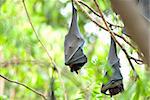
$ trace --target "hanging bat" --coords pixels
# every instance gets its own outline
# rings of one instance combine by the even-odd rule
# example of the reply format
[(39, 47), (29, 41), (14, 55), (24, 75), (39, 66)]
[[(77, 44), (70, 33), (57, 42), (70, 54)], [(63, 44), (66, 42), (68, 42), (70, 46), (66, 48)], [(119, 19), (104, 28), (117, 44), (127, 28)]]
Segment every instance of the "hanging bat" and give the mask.
[(108, 95), (112, 96), (118, 94), (118, 93), (123, 91), (124, 90), (122, 81), (123, 79), (123, 78), (120, 71), (119, 66), (120, 68), (120, 64), (119, 60), (120, 60), (117, 55), (116, 46), (116, 44), (114, 40), (113, 39), (112, 37), (111, 40), (111, 44), (109, 53), (108, 58), (108, 62), (111, 67), (112, 71), (112, 72), (111, 76), (108, 71), (106, 72), (104, 78), (105, 76), (108, 80), (108, 81), (107, 83), (103, 83), (102, 85), (101, 92), (105, 94), (106, 94), (107, 91), (108, 89), (110, 94), (107, 94)]
[(74, 72), (78, 73), (77, 71), (87, 62), (87, 58), (84, 54), (82, 48), (85, 41), (84, 40), (80, 32), (79, 31), (77, 20), (77, 11), (74, 6), (72, 1), (72, 10), (73, 8), (72, 15), (72, 20), (70, 28), (68, 33), (65, 37), (64, 49), (65, 53), (65, 65), (66, 65), (70, 66), (71, 70), (71, 72), (76, 71)]

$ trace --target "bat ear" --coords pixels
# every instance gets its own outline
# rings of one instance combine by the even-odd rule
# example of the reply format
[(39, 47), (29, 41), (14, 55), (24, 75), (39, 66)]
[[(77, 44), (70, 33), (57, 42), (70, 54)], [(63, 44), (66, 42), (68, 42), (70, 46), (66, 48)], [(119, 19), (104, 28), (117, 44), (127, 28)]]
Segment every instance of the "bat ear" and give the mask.
[[(111, 44), (109, 53), (108, 62), (111, 67), (111, 70), (108, 70), (106, 73), (104, 77), (108, 79), (108, 82), (102, 84), (101, 92), (105, 94), (106, 94), (106, 93), (108, 89), (110, 94), (108, 95), (112, 96), (118, 94), (118, 93), (123, 91), (124, 89), (122, 79), (123, 81), (123, 77), (122, 76), (119, 68), (120, 68), (119, 58), (118, 58), (117, 54), (115, 41), (111, 38)], [(107, 74), (111, 71), (112, 74)]]
[(65, 51), (65, 65), (67, 65), (71, 68), (71, 72), (75, 71), (76, 72), (87, 62), (87, 58), (84, 54), (82, 48), (83, 45), (85, 41), (84, 40), (80, 32), (79, 31), (77, 20), (77, 11), (73, 5), (71, 6), (73, 6), (72, 9), (73, 9), (72, 14), (73, 12), (72, 16), (72, 20), (70, 28), (68, 33), (65, 37), (64, 49)]

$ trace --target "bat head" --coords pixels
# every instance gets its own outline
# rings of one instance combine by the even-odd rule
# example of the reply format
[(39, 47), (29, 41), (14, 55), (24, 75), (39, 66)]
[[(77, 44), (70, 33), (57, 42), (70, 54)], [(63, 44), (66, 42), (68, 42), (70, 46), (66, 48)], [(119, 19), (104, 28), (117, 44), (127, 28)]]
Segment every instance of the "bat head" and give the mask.
[[(101, 93), (103, 93), (107, 95), (110, 95), (111, 97), (119, 93), (124, 91), (124, 87), (122, 81), (123, 80), (118, 80), (116, 81), (112, 81), (107, 84), (103, 84), (101, 89)], [(108, 91), (109, 91), (109, 94), (105, 93)]]
[(87, 57), (85, 55), (84, 58), (85, 59), (84, 62), (75, 63), (73, 64), (69, 64), (69, 66), (71, 69), (70, 68), (71, 72), (75, 71), (78, 75), (78, 70), (81, 69), (82, 65), (83, 67), (84, 65), (87, 61)]

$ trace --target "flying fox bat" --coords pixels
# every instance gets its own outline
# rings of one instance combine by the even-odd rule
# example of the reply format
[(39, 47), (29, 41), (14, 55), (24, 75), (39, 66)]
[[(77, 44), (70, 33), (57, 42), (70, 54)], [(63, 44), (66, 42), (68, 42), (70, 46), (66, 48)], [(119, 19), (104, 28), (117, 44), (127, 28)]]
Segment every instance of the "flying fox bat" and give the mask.
[(119, 59), (117, 55), (116, 44), (114, 40), (113, 39), (112, 37), (111, 39), (111, 44), (109, 53), (108, 58), (108, 62), (111, 67), (112, 71), (112, 73), (110, 76), (109, 71), (106, 72), (104, 78), (105, 76), (108, 80), (108, 81), (107, 83), (103, 83), (102, 85), (101, 92), (105, 94), (106, 94), (106, 93), (108, 89), (110, 94), (107, 94), (111, 96), (118, 94), (118, 93), (123, 91), (124, 90), (122, 81), (123, 79), (122, 74), (121, 76), (120, 68), (119, 70), (120, 64)]
[(77, 11), (74, 6), (72, 1), (72, 20), (70, 28), (68, 33), (65, 37), (64, 47), (65, 55), (65, 65), (69, 65), (71, 69), (71, 72), (76, 71), (74, 72), (78, 73), (77, 70), (78, 70), (87, 62), (87, 58), (84, 54), (82, 48), (85, 41), (84, 40), (80, 32), (79, 31), (77, 20)]

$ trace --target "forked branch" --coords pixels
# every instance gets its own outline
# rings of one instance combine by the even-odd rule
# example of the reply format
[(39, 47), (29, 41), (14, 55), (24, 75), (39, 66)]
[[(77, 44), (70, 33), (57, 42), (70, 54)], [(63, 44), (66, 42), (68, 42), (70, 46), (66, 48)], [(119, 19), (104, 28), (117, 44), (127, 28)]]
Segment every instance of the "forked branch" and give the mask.
[[(109, 32), (109, 30), (101, 25), (97, 21), (95, 21), (95, 19), (92, 18), (90, 15), (81, 5), (81, 4), (80, 4), (82, 1), (74, 0), (76, 4), (80, 7), (80, 9), (83, 11), (83, 13), (85, 13), (85, 15), (94, 23), (98, 26), (104, 30)], [(135, 47), (130, 42), (127, 41), (126, 38), (123, 37), (123, 36), (121, 36), (116, 33), (112, 32), (116, 36), (124, 40), (127, 44), (130, 45), (133, 49), (137, 50), (137, 48)], [(143, 57), (139, 55), (140, 54), (139, 51), (137, 51), (138, 54), (140, 57)], [(87, 4), (84, 3), (86, 6)], [(100, 14), (99, 16), (101, 16)], [(131, 57), (128, 55), (128, 56)], [(80, 2), (80, 3), (79, 2)], [(106, 20), (105, 20), (106, 21)], [(106, 22), (107, 23), (107, 22)], [(143, 61), (142, 61), (143, 62)]]
[(111, 30), (107, 24), (107, 23), (102, 13), (101, 9), (100, 9), (98, 4), (97, 1), (98, 0), (94, 0), (94, 2), (97, 8), (99, 13), (102, 17), (102, 21), (103, 20), (105, 25), (107, 29), (114, 41), (118, 44), (125, 54), (128, 60), (131, 67), (134, 72), (136, 79), (139, 78), (137, 73), (130, 59), (130, 57), (127, 52), (124, 48), (117, 40), (114, 35), (114, 34)]
[[(102, 16), (97, 13), (96, 11), (83, 1), (78, 1), (78, 2), (86, 7), (97, 16), (101, 18)], [(111, 23), (107, 21), (106, 22), (111, 26), (118, 27), (121, 28), (125, 28), (122, 26), (116, 25)]]

